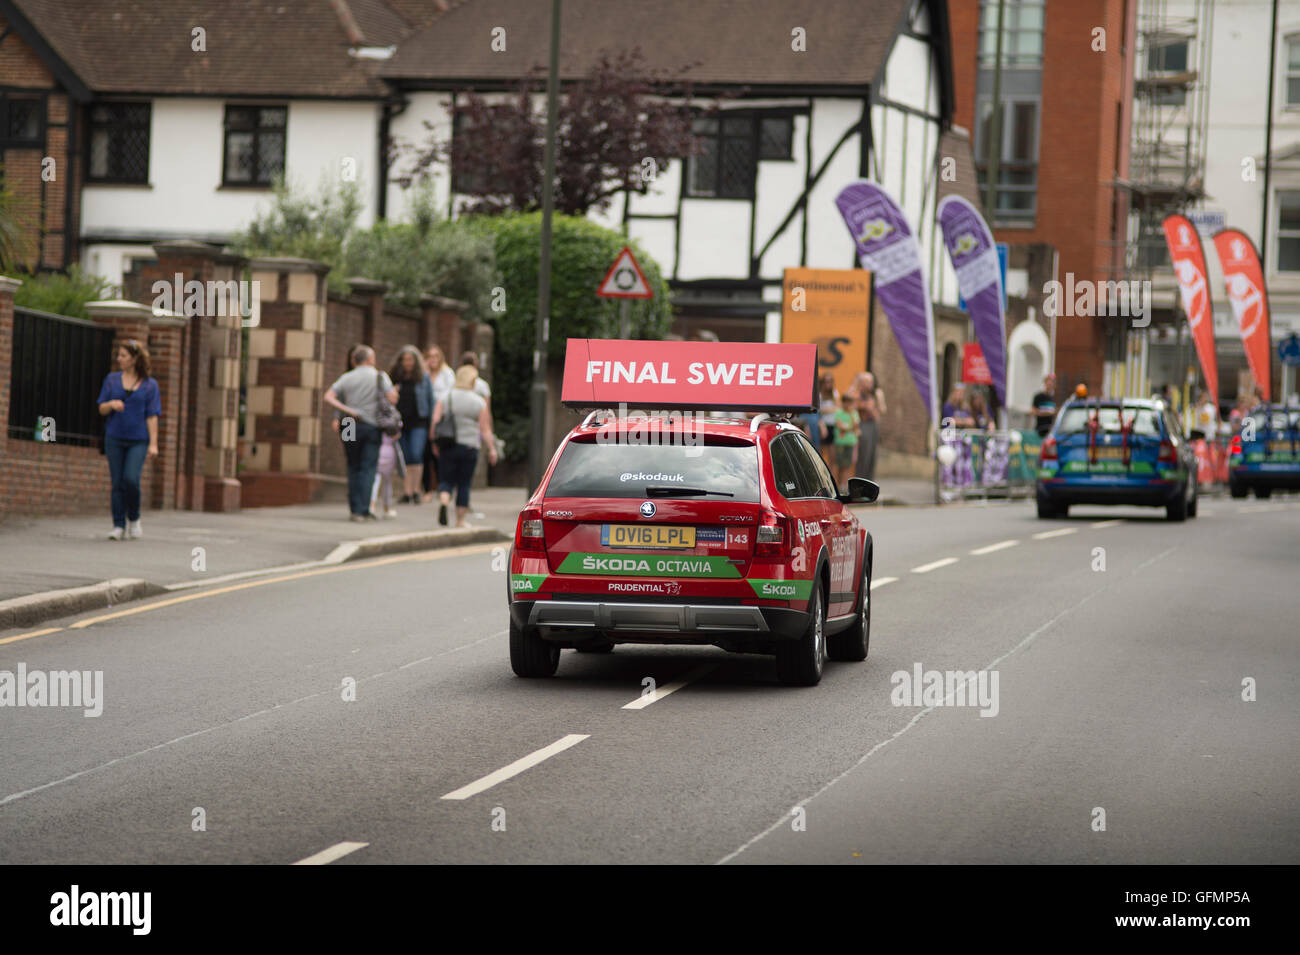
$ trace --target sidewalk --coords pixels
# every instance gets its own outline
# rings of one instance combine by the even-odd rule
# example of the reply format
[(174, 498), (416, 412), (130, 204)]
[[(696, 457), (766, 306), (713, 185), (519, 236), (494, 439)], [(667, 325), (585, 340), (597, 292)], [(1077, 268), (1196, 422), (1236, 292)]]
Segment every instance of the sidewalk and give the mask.
[[(101, 607), (224, 576), (329, 559), (338, 561), (420, 549), (513, 538), (517, 516), (527, 497), (523, 488), (487, 488), (474, 490), (469, 524), (477, 529), (473, 534), (437, 525), (437, 504), (397, 506), (398, 518), (362, 524), (348, 522), (345, 503), (334, 502), (218, 513), (187, 511), (145, 511), (142, 520), (144, 539), (116, 542), (106, 539), (110, 524), (107, 512), (87, 516), (30, 518), (12, 517), (0, 522), (0, 601), (95, 585), (94, 592), (67, 594), (64, 601), (44, 600), (21, 611), (0, 612), (0, 628), (22, 626), (89, 607)], [(903, 479), (882, 479), (881, 505), (932, 505), (934, 489), (929, 482)]]

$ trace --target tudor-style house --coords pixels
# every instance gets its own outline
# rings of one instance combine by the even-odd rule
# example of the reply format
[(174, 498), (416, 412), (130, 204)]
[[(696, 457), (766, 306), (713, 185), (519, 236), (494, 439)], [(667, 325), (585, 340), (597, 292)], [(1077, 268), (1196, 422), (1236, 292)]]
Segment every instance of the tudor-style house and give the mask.
[[(37, 214), (31, 267), (56, 270), (74, 262), (117, 283), (150, 264), (158, 240), (181, 238), (223, 243), (265, 206), (277, 175), (310, 190), (323, 179), (353, 179), (363, 199), (361, 225), (403, 214), (411, 197), (396, 182), (404, 170), (388, 143), (451, 134), (450, 104), (468, 91), (504, 93), (547, 57), (549, 4), (530, 0), (286, 0), (276, 2), (173, 0), (148, 12), (126, 0), (0, 0), (0, 100), (7, 117), (4, 163), (5, 185)], [(561, 81), (579, 77), (599, 52), (638, 47), (650, 68), (686, 72), (697, 97), (722, 107), (695, 125), (704, 149), (661, 170), (645, 195), (619, 196), (597, 220), (628, 232), (670, 277), (678, 333), (707, 329), (734, 341), (778, 338), (785, 268), (855, 268), (853, 244), (832, 200), (846, 183), (863, 175), (878, 180), (902, 204), (919, 238), (935, 309), (940, 363), (946, 367), (971, 334), (933, 212), (947, 190), (978, 201), (968, 139), (951, 125), (954, 96), (946, 0), (627, 0), (567, 0), (564, 5)], [(891, 400), (881, 446), (920, 458), (928, 419), (878, 307), (870, 329), (872, 365)], [(454, 210), (453, 169), (434, 170), (436, 199)], [(60, 176), (43, 183), (39, 160), (52, 155)]]

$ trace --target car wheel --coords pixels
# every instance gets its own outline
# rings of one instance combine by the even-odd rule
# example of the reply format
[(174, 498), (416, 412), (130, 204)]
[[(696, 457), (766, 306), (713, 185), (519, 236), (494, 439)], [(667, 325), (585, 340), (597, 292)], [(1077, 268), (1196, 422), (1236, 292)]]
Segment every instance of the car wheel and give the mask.
[(541, 638), (534, 629), (517, 625), (512, 619), (509, 630), (510, 657), (512, 669), (517, 676), (527, 678), (552, 677), (555, 673), (559, 662), (560, 649), (557, 645), (551, 644)]
[(1186, 488), (1183, 488), (1177, 496), (1176, 500), (1170, 503), (1166, 507), (1167, 519), (1170, 521), (1179, 522), (1184, 521), (1188, 515), (1188, 504), (1186, 492)]
[(1051, 519), (1061, 516), (1061, 508), (1047, 500), (1038, 497), (1037, 502), (1037, 516), (1041, 519)]
[(1271, 496), (1272, 488), (1255, 487), (1255, 495), (1257, 499), (1267, 499)]
[(1245, 485), (1230, 479), (1229, 484), (1229, 492), (1231, 497), (1238, 499), (1246, 498), (1248, 494), (1249, 488)]
[(1199, 496), (1199, 483), (1193, 484), (1191, 499), (1188, 504), (1187, 511), (1187, 516), (1194, 519), (1197, 515)]
[(870, 598), (871, 570), (871, 556), (868, 554), (865, 571), (860, 584), (861, 589), (857, 617), (853, 625), (849, 629), (827, 637), (828, 659), (838, 661), (854, 662), (866, 660), (869, 650), (870, 620), (871, 607)]
[(776, 643), (776, 667), (778, 677), (783, 684), (793, 686), (814, 686), (820, 681), (826, 656), (825, 617), (822, 590), (819, 582), (814, 586), (809, 605), (809, 619), (805, 633), (795, 640)]

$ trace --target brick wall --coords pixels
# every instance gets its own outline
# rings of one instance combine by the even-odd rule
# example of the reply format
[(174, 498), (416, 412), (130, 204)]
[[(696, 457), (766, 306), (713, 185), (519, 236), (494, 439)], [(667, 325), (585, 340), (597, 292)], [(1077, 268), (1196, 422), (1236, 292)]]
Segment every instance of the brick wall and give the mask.
[(29, 516), (40, 514), (76, 513), (102, 508), (108, 526), (109, 486), (107, 462), (96, 448), (8, 438), (13, 332), (13, 293), (20, 283), (0, 276), (0, 489), (0, 515)]
[[(6, 187), (13, 193), (15, 210), (21, 216), (27, 231), (22, 261), (29, 271), (64, 267), (72, 261), (74, 250), (64, 235), (68, 224), (65, 217), (70, 200), (75, 210), (78, 195), (79, 163), (68, 151), (72, 140), (71, 131), (79, 115), (48, 69), (33, 50), (12, 30), (4, 18), (0, 17), (0, 85), (44, 94), (44, 141), (31, 146), (11, 146), (0, 151)], [(48, 157), (53, 159), (52, 175), (42, 176), (43, 162)]]
[[(1103, 281), (1114, 278), (1113, 269), (1122, 249), (1127, 207), (1111, 184), (1127, 170), (1130, 104), (1126, 91), (1133, 72), (1133, 28), (1137, 4), (1120, 0), (1098, 0), (1088, 3), (1048, 3), (1045, 15), (1036, 221), (1033, 228), (996, 228), (996, 240), (1013, 244), (1046, 243), (1058, 249), (1060, 277), (1072, 271), (1077, 280)], [(949, 5), (956, 102), (953, 122), (974, 131), (974, 97), (976, 86), (979, 0), (951, 0)], [(1100, 386), (1104, 357), (1105, 335), (1103, 322), (1092, 317), (1058, 318), (1056, 367), (1063, 386), (1082, 380)], [(1106, 52), (1092, 51), (1094, 28), (1106, 30)]]

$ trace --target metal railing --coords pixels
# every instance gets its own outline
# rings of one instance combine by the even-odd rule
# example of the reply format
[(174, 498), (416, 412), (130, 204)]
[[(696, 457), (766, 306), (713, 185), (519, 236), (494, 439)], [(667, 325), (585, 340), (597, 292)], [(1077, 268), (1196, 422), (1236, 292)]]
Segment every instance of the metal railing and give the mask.
[(8, 435), (11, 439), (45, 441), (98, 448), (102, 442), (103, 423), (95, 404), (104, 376), (110, 371), (113, 330), (88, 321), (15, 306), (12, 347)]
[(950, 501), (973, 498), (1018, 497), (1032, 495), (1037, 474), (1037, 465), (1041, 439), (1034, 430), (1018, 430), (988, 431), (972, 429), (946, 429), (940, 433), (937, 476), (939, 501)]

